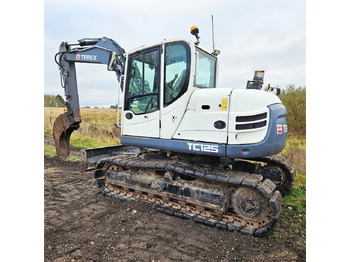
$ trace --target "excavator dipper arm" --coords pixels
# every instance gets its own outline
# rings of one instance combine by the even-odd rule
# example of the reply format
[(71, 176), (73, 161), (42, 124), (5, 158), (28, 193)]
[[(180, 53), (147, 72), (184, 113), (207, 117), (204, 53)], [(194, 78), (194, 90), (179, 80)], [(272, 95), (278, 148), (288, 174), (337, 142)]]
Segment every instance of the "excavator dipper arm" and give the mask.
[(69, 153), (70, 137), (73, 131), (78, 129), (81, 121), (79, 103), (78, 90), (75, 66), (75, 62), (84, 63), (106, 64), (109, 71), (115, 71), (116, 75), (122, 89), (121, 77), (124, 73), (125, 65), (125, 51), (116, 42), (108, 38), (104, 37), (102, 38), (86, 38), (78, 40), (78, 44), (69, 44), (66, 42), (62, 42), (60, 46), (59, 51), (55, 56), (55, 60), (59, 67), (61, 78), (61, 84), (64, 89), (66, 99), (65, 104), (67, 108), (67, 112), (59, 116), (56, 120), (53, 127), (53, 134), (55, 142), (57, 155), (60, 157), (68, 157)]

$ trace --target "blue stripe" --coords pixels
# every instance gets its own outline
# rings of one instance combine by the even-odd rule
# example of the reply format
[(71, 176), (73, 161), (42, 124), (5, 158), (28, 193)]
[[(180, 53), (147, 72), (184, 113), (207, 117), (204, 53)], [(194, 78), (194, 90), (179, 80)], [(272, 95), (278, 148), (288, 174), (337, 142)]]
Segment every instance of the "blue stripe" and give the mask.
[(209, 155), (222, 157), (226, 157), (226, 145), (213, 143), (199, 142), (188, 141), (184, 140), (148, 138), (138, 137), (125, 136), (121, 136), (121, 143), (124, 145), (130, 145), (142, 147), (147, 148), (159, 149), (177, 152), (205, 155)]

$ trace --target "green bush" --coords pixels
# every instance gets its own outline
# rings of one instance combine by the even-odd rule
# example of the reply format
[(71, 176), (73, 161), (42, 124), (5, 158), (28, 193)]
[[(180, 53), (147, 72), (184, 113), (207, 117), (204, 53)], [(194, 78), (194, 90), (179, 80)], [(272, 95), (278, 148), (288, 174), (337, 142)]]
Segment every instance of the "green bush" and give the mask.
[(44, 95), (44, 107), (65, 107), (64, 99), (59, 95), (53, 96), (55, 95)]
[(289, 85), (286, 89), (282, 89), (281, 95), (279, 96), (282, 102), (287, 109), (288, 113), (287, 121), (288, 125), (288, 131), (291, 135), (301, 137), (306, 137), (306, 87), (301, 87), (295, 88), (295, 85)]

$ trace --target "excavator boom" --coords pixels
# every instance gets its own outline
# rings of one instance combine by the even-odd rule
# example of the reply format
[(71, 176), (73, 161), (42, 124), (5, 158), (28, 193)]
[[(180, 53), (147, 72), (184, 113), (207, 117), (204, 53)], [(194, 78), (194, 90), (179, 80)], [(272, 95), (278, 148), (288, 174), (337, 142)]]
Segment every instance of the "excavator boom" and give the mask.
[[(56, 120), (53, 127), (53, 134), (56, 146), (57, 155), (61, 157), (68, 157), (69, 153), (70, 137), (73, 131), (78, 129), (81, 121), (79, 103), (75, 63), (87, 63), (106, 64), (109, 71), (115, 71), (118, 81), (120, 82), (121, 77), (124, 73), (125, 65), (125, 51), (116, 42), (109, 38), (104, 37), (102, 38), (86, 38), (78, 40), (78, 44), (69, 44), (66, 42), (62, 42), (60, 46), (59, 51), (55, 56), (55, 60), (59, 67), (61, 78), (61, 84), (64, 89), (65, 93), (67, 112), (59, 116)], [(122, 82), (120, 86), (122, 87)]]

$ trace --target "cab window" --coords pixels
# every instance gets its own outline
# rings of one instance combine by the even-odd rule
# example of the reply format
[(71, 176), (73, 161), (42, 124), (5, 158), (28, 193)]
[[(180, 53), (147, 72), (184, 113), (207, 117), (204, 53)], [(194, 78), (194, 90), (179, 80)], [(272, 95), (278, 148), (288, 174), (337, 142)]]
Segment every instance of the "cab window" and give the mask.
[(197, 69), (198, 71), (196, 77), (195, 76), (194, 86), (204, 88), (214, 88), (215, 86), (215, 78), (216, 62), (216, 58), (205, 52), (197, 48), (197, 50), (196, 50), (199, 54)]
[(131, 110), (135, 114), (142, 114), (154, 111), (159, 109), (159, 65), (160, 61), (159, 56), (159, 48), (151, 50), (145, 51), (141, 53), (133, 55), (129, 58), (127, 85), (126, 91), (124, 108), (127, 110)]
[(164, 77), (165, 75), (164, 84), (164, 105), (166, 106), (172, 103), (176, 100), (183, 94), (187, 91), (189, 81), (190, 65), (190, 49), (187, 43), (183, 42), (176, 42), (174, 43), (166, 44), (165, 49), (165, 70)]

